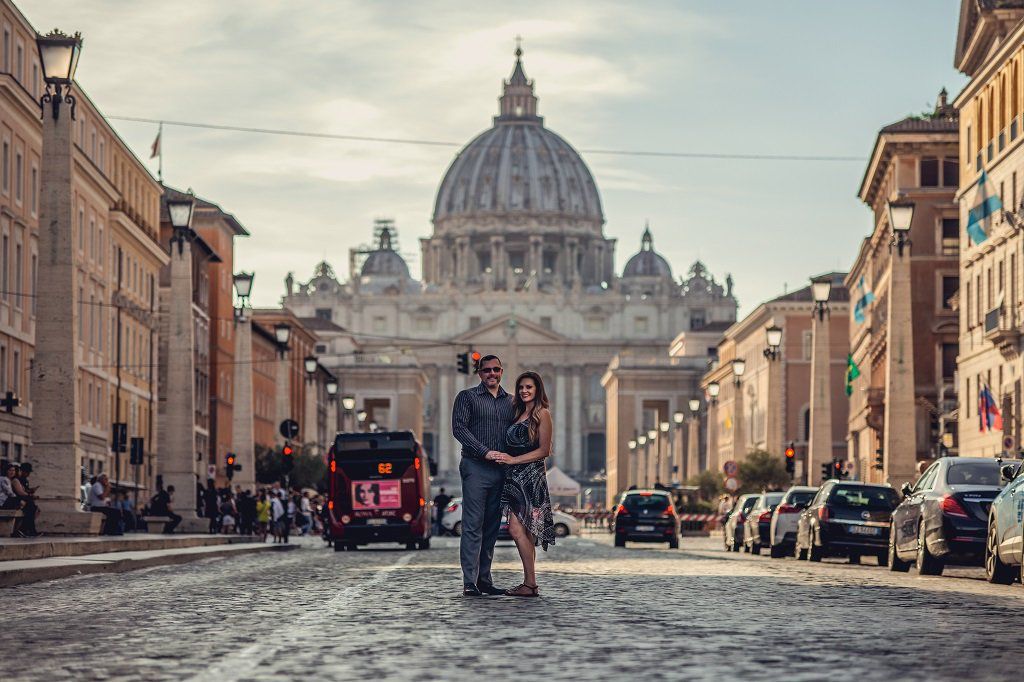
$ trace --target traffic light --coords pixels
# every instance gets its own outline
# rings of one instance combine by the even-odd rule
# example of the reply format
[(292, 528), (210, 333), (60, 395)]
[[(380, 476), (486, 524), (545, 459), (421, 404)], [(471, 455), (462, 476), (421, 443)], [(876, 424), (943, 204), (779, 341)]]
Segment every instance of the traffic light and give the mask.
[(129, 465), (142, 465), (144, 462), (144, 439), (141, 437), (132, 437), (130, 440), (130, 454)]
[(822, 479), (824, 481), (829, 480), (832, 476), (833, 463), (824, 463), (821, 465)]
[(294, 450), (290, 443), (286, 442), (282, 449), (283, 461), (283, 468), (285, 472), (290, 472), (294, 467)]
[(472, 351), (470, 358), (472, 362), (473, 371), (475, 372), (479, 370), (479, 366), (481, 357), (481, 353), (477, 351)]
[(791, 475), (795, 473), (795, 448), (792, 441), (785, 451), (785, 466), (787, 473), (791, 474)]
[(884, 470), (884, 459), (883, 450), (880, 448), (876, 449), (875, 456), (875, 460), (873, 468), (877, 470)]
[(848, 474), (843, 468), (843, 462), (840, 460), (833, 460), (833, 478), (837, 479), (842, 480), (846, 478)]
[(462, 374), (470, 374), (469, 367), (469, 352), (465, 352), (457, 355), (457, 371)]
[[(235, 460), (236, 462), (236, 457), (234, 453), (227, 453), (226, 458), (225, 470), (228, 480), (232, 480), (236, 468)], [(240, 466), (236, 467), (240, 468)]]

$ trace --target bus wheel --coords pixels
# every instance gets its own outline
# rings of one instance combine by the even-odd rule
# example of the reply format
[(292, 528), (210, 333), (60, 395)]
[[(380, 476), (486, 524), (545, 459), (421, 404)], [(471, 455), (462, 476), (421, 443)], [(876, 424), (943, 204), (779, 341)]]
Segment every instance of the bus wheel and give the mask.
[(413, 550), (417, 549), (417, 543), (415, 542), (407, 542), (405, 546), (406, 550)]
[(430, 539), (428, 538), (418, 542), (418, 549), (423, 550), (428, 550), (430, 547)]
[(335, 552), (339, 552), (344, 551), (345, 547), (345, 545), (339, 541), (334, 541), (333, 546)]

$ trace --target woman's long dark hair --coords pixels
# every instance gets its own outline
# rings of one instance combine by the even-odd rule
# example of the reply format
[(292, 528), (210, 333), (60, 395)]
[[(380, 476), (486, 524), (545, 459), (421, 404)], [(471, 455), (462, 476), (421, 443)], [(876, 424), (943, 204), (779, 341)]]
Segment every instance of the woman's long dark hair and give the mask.
[(528, 409), (527, 405), (521, 398), (519, 394), (520, 383), (525, 379), (531, 379), (535, 386), (535, 395), (528, 425), (530, 443), (537, 439), (540, 426), (539, 408), (549, 408), (549, 402), (543, 381), (538, 373), (533, 371), (527, 371), (518, 376), (515, 383), (514, 403), (515, 419), (518, 422)]

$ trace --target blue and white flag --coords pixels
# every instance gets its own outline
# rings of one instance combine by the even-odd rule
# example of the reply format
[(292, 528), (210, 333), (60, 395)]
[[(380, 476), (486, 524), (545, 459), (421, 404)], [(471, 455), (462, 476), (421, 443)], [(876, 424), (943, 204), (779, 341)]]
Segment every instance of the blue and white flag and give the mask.
[(863, 275), (859, 281), (857, 289), (863, 293), (856, 303), (854, 310), (854, 316), (857, 323), (862, 324), (866, 321), (865, 312), (867, 306), (875, 300), (874, 294), (866, 288), (865, 279)]
[(972, 242), (976, 245), (980, 244), (987, 239), (991, 216), (1002, 210), (1002, 204), (1000, 198), (995, 194), (989, 192), (987, 173), (983, 169), (977, 183), (976, 203), (969, 211), (966, 231)]

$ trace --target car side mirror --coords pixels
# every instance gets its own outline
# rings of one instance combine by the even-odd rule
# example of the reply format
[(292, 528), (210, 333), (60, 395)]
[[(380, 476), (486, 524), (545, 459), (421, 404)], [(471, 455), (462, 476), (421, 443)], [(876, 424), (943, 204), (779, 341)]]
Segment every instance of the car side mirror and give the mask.
[(1000, 470), (1002, 480), (1006, 482), (1012, 481), (1016, 476), (1018, 469), (1018, 465), (1014, 464), (1008, 464), (1002, 466)]
[(904, 497), (908, 497), (911, 495), (912, 491), (911, 487), (909, 483), (905, 483), (900, 487), (901, 492)]

